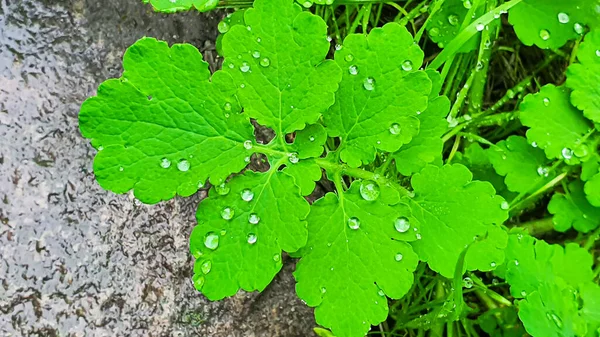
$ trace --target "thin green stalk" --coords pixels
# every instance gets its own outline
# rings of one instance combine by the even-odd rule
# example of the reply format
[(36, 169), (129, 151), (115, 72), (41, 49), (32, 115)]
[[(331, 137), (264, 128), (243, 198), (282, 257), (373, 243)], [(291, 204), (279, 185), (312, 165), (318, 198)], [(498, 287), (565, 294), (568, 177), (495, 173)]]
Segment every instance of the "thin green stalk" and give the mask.
[(534, 220), (519, 224), (518, 227), (523, 228), (532, 236), (540, 236), (546, 233), (550, 232), (554, 230), (554, 226), (553, 219), (550, 217), (545, 218)]

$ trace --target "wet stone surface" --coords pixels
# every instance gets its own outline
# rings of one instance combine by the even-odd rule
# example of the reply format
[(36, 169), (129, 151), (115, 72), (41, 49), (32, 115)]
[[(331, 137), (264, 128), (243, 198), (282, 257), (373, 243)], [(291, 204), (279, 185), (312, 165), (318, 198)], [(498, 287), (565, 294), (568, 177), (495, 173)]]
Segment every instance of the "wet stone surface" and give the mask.
[(167, 16), (153, 13), (138, 0), (0, 0), (0, 336), (310, 336), (314, 323), (311, 312), (295, 296), (291, 261), (286, 263), (283, 271), (264, 293), (241, 294), (220, 302), (210, 302), (194, 290), (191, 283), (192, 259), (188, 251), (188, 238), (195, 223), (195, 208), (203, 194), (151, 206), (141, 205), (130, 195), (115, 195), (100, 188), (93, 179), (92, 162), (95, 152), (77, 130), (77, 116), (81, 102), (93, 93), (104, 79), (120, 76), (122, 55), (128, 45), (144, 35), (157, 37), (172, 42), (188, 42), (200, 47), (207, 60), (215, 61), (214, 44), (218, 17), (191, 13)]

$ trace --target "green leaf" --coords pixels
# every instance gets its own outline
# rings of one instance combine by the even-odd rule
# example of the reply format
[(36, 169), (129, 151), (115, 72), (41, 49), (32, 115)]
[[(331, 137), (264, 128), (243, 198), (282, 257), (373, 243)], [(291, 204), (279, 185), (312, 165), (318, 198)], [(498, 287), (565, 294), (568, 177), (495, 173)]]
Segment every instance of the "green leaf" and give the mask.
[(527, 95), (520, 106), (521, 113), (520, 117), (522, 124), (530, 128), (527, 132), (527, 138), (530, 143), (534, 142), (545, 152), (548, 159), (564, 159), (570, 164), (578, 164), (577, 155), (585, 144), (583, 144), (584, 135), (593, 129), (591, 123), (583, 117), (582, 113), (569, 103), (569, 90), (565, 87), (557, 87), (550, 84), (541, 88), (539, 93)]
[(516, 33), (519, 38), (525, 45), (530, 46), (535, 45), (541, 48), (548, 49), (553, 49), (562, 47), (567, 41), (575, 39), (584, 33), (586, 25), (597, 26), (599, 22), (599, 15), (597, 7), (600, 3), (596, 0), (571, 0), (567, 1), (557, 0), (524, 0), (509, 10), (509, 21), (514, 27)]
[(294, 165), (288, 165), (283, 171), (288, 174), (294, 178), (295, 183), (300, 189), (301, 195), (305, 196), (309, 195), (314, 191), (316, 184), (315, 182), (319, 181), (322, 177), (322, 172), (320, 167), (312, 161), (303, 160)]
[(505, 258), (504, 250), (506, 249), (508, 241), (508, 232), (499, 225), (493, 225), (488, 227), (488, 232), (486, 236), (480, 240), (475, 241), (468, 250), (466, 256), (466, 263), (467, 269), (471, 270), (490, 271), (495, 269), (503, 263)]
[(241, 25), (246, 26), (244, 17), (245, 13), (245, 9), (239, 9), (231, 13), (230, 13), (221, 20), (218, 25), (217, 28), (220, 34), (218, 36), (215, 43), (215, 47), (217, 52), (220, 56), (223, 56), (222, 41), (225, 33), (227, 33), (233, 26), (237, 25)]
[(590, 204), (597, 207), (600, 207), (600, 173), (597, 173), (585, 183), (584, 192), (585, 190), (586, 197)]
[(600, 30), (596, 30), (587, 34), (584, 41), (580, 46), (577, 52), (577, 57), (580, 63), (569, 66), (567, 73), (567, 79), (566, 86), (573, 90), (571, 97), (571, 101), (573, 105), (582, 110), (585, 116), (596, 123), (600, 123), (600, 86), (597, 85), (600, 81)]
[(548, 205), (548, 211), (554, 215), (553, 220), (556, 231), (564, 232), (572, 228), (580, 232), (586, 233), (597, 228), (600, 224), (600, 209), (591, 205), (585, 197), (583, 183), (579, 180), (575, 180), (569, 184), (569, 188), (566, 194), (555, 193)]
[(573, 300), (573, 291), (555, 284), (541, 283), (539, 289), (527, 296), (527, 299), (519, 302), (519, 316), (529, 334), (535, 337), (550, 337), (581, 336), (585, 334), (586, 328), (586, 322), (578, 313), (577, 302)]
[(505, 176), (505, 183), (510, 191), (521, 193), (530, 192), (537, 186), (547, 179), (548, 166), (550, 162), (546, 157), (544, 152), (538, 148), (530, 145), (524, 137), (516, 136), (510, 136), (505, 140), (501, 141), (492, 149), (488, 152), (490, 160), (496, 172), (500, 175)]
[(581, 310), (581, 314), (587, 323), (588, 325), (588, 332), (587, 337), (595, 337), (600, 331), (600, 285), (593, 282), (589, 282), (579, 286), (580, 296), (583, 302), (583, 307)]
[(153, 7), (155, 11), (159, 12), (172, 13), (182, 11), (186, 11), (195, 8), (201, 12), (206, 12), (212, 10), (216, 8), (218, 4), (218, 0), (141, 0), (145, 3), (150, 3)]
[(418, 115), (420, 122), (420, 130), (418, 135), (412, 139), (413, 140), (391, 156), (395, 161), (397, 169), (402, 175), (409, 176), (419, 171), (429, 164), (438, 162), (441, 163), (442, 151), (443, 146), (442, 135), (448, 130), (448, 123), (445, 117), (448, 113), (450, 109), (450, 102), (446, 96), (439, 96), (429, 102), (427, 109)]
[[(413, 273), (419, 260), (409, 244), (403, 241), (414, 240), (413, 228), (400, 226), (400, 231), (395, 229), (399, 225), (413, 227), (414, 221), (407, 206), (403, 204), (391, 205), (384, 203), (381, 196), (375, 200), (366, 200), (361, 196), (361, 181), (354, 181), (349, 190), (339, 195), (330, 192), (312, 205), (308, 220), (309, 239), (306, 246), (301, 251), (302, 258), (298, 263), (294, 274), (297, 281), (296, 292), (310, 307), (316, 307), (315, 316), (318, 324), (330, 328), (337, 337), (364, 336), (369, 330), (371, 325), (376, 325), (385, 320), (388, 314), (388, 304), (385, 296), (395, 299), (401, 298), (410, 289), (414, 278)], [(362, 184), (374, 184), (367, 181)]]
[(306, 124), (314, 124), (323, 112), (334, 103), (334, 95), (341, 77), (341, 71), (335, 62), (325, 59), (330, 46), (327, 37), (327, 28), (325, 22), (319, 17), (306, 12), (292, 0), (273, 1), (263, 0), (256, 0), (253, 8), (246, 10), (245, 15), (246, 27), (239, 25), (233, 25), (224, 36), (222, 46), (225, 58), (223, 69), (233, 77), (237, 89), (237, 96), (246, 114), (261, 124), (274, 129), (281, 150), (288, 149), (284, 139), (286, 134), (303, 129)]
[(590, 157), (587, 161), (583, 162), (582, 165), (581, 180), (586, 181), (588, 181), (593, 178), (596, 174), (600, 172), (600, 155), (597, 154), (599, 153), (592, 153)]
[[(461, 26), (467, 17), (470, 8), (473, 1), (455, 0), (445, 0), (439, 10), (430, 17), (426, 26), (428, 35), (431, 40), (436, 43), (442, 48), (454, 39), (461, 31)], [(461, 47), (460, 52), (466, 53), (476, 49), (479, 43), (479, 34), (476, 34)], [(473, 11), (473, 17), (478, 17), (483, 14), (485, 7), (485, 2), (475, 2), (481, 4)], [(468, 23), (472, 23), (473, 19), (469, 18)], [(434, 9), (434, 6), (429, 7)]]
[(429, 166), (413, 176), (411, 182), (416, 196), (409, 201), (413, 216), (422, 224), (421, 229), (422, 239), (411, 243), (421, 259), (429, 264), (430, 268), (448, 278), (452, 278), (457, 261), (465, 246), (486, 235), (493, 228), (492, 224), (500, 224), (507, 219), (507, 211), (502, 206), (504, 199), (496, 194), (491, 184), (486, 182), (472, 181), (472, 174), (465, 166), (457, 164), (440, 167)]
[(514, 306), (510, 307), (500, 307), (486, 311), (482, 315), (478, 317), (477, 321), (483, 331), (487, 333), (491, 337), (523, 337), (526, 333), (522, 325), (519, 320), (516, 308)]
[(423, 61), (423, 53), (410, 34), (405, 28), (395, 23), (390, 23), (380, 28), (374, 28), (368, 36), (361, 34), (352, 34), (346, 37), (343, 48), (335, 52), (335, 60), (343, 71), (342, 81), (336, 95), (336, 102), (323, 117), (329, 136), (341, 138), (340, 158), (353, 168), (372, 162), (375, 158), (376, 151), (395, 152), (404, 144), (408, 143), (419, 131), (418, 111), (424, 111), (427, 106), (427, 99), (432, 87), (431, 81), (425, 72), (418, 70)]
[(248, 291), (263, 290), (281, 268), (281, 251), (294, 252), (305, 245), (307, 238), (307, 232), (305, 219), (309, 212), (309, 205), (305, 199), (301, 197), (291, 177), (274, 167), (266, 173), (246, 172), (242, 175), (233, 179), (225, 188), (211, 190), (208, 198), (202, 201), (197, 212), (198, 225), (194, 228), (190, 240), (190, 249), (196, 260), (194, 268), (194, 281), (196, 288), (210, 299), (215, 300), (234, 295), (241, 289)]
[(109, 80), (100, 85), (97, 96), (89, 99), (83, 104), (79, 115), (80, 129), (83, 136), (92, 139), (92, 143), (99, 151), (94, 162), (94, 173), (101, 186), (116, 193), (124, 193), (132, 189), (138, 199), (146, 203), (154, 203), (170, 199), (176, 195), (189, 196), (201, 188), (209, 177), (212, 184), (219, 184), (232, 173), (238, 172), (246, 166), (245, 159), (253, 153), (243, 143), (254, 138), (253, 130), (247, 116), (242, 114), (234, 96), (232, 77), (219, 70), (212, 76), (199, 51), (191, 45), (173, 45), (170, 49), (166, 43), (148, 37), (138, 41), (127, 50), (124, 57), (124, 72), (122, 78)]

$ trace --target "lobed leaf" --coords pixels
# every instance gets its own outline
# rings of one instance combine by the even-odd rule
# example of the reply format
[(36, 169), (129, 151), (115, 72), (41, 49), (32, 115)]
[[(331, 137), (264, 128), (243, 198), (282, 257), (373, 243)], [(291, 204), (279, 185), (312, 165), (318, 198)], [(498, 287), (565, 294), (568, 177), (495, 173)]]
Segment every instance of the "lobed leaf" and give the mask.
[[(428, 263), (429, 267), (433, 270), (448, 278), (452, 278), (460, 255), (466, 246), (481, 238), (485, 237), (495, 224), (502, 224), (507, 218), (507, 207), (503, 207), (504, 199), (496, 194), (491, 184), (486, 182), (472, 181), (472, 174), (465, 166), (457, 164), (440, 167), (429, 166), (413, 176), (411, 181), (416, 196), (408, 201), (413, 215), (421, 225), (421, 231), (422, 239), (416, 241), (412, 244), (420, 259)], [(482, 262), (477, 262), (477, 257), (473, 256), (468, 262), (467, 269), (477, 269), (477, 265), (486, 264), (491, 266), (486, 257), (481, 256)], [(498, 265), (502, 261), (495, 261)]]
[(376, 151), (395, 152), (419, 133), (419, 124), (418, 111), (424, 111), (427, 106), (427, 98), (433, 86), (426, 73), (418, 69), (423, 61), (423, 53), (410, 34), (405, 28), (395, 23), (389, 23), (381, 28), (374, 28), (368, 35), (352, 34), (345, 38), (343, 48), (335, 52), (335, 61), (343, 71), (342, 81), (336, 95), (336, 102), (324, 115), (324, 122), (331, 137), (341, 137), (340, 158), (354, 168), (372, 162), (375, 158)]
[(364, 336), (369, 330), (371, 325), (379, 324), (387, 318), (388, 312), (387, 296), (394, 299), (399, 299), (409, 291), (414, 279), (413, 272), (417, 266), (418, 258), (407, 241), (415, 239), (415, 219), (411, 217), (409, 208), (403, 204), (391, 205), (384, 201), (383, 195), (374, 200), (361, 197), (361, 189), (365, 188), (364, 184), (375, 184), (369, 181), (363, 182), (355, 181), (348, 191), (339, 194), (329, 193), (312, 205), (308, 220), (309, 237), (306, 247), (301, 250), (302, 258), (298, 263), (294, 274), (297, 280), (296, 290), (299, 297), (312, 307), (316, 307), (315, 314), (317, 323), (328, 328), (338, 337), (355, 336)]
[(172, 13), (182, 11), (186, 11), (194, 8), (201, 12), (206, 12), (214, 9), (217, 7), (219, 0), (142, 0), (144, 4), (150, 3), (153, 7), (155, 11), (159, 12)]
[(281, 251), (294, 252), (306, 244), (307, 232), (305, 219), (309, 212), (309, 204), (300, 194), (291, 177), (275, 168), (265, 173), (247, 171), (242, 175), (234, 178), (229, 184), (218, 189), (212, 188), (208, 198), (200, 203), (197, 213), (198, 225), (194, 228), (190, 240), (190, 250), (196, 258), (194, 269), (194, 283), (197, 289), (210, 299), (216, 300), (235, 295), (240, 288), (247, 291), (262, 290), (266, 287), (281, 268)]
[(123, 57), (124, 72), (121, 78), (109, 80), (100, 85), (97, 96), (90, 98), (83, 103), (79, 117), (80, 129), (83, 136), (92, 140), (92, 144), (99, 150), (94, 162), (94, 173), (101, 186), (116, 193), (124, 193), (132, 189), (139, 200), (146, 203), (155, 203), (173, 198), (176, 194), (188, 196), (194, 193), (209, 179), (214, 184), (219, 184), (232, 173), (239, 172), (247, 165), (246, 159), (253, 153), (244, 144), (254, 138), (253, 129), (247, 116), (242, 114), (234, 96), (235, 91), (231, 77), (220, 70), (211, 76), (208, 65), (195, 47), (185, 44), (173, 45), (170, 49), (167, 43), (150, 38), (143, 38), (129, 48)]
[(569, 188), (565, 194), (555, 193), (548, 205), (548, 211), (554, 215), (553, 220), (554, 226), (557, 231), (564, 232), (572, 228), (580, 232), (586, 233), (592, 231), (600, 225), (600, 208), (592, 206), (588, 201), (584, 192), (584, 186), (582, 182), (578, 180), (574, 180), (569, 184)]
[(566, 86), (573, 90), (571, 94), (571, 100), (572, 104), (582, 111), (586, 117), (596, 123), (600, 123), (600, 86), (597, 85), (600, 81), (600, 28), (587, 34), (584, 41), (580, 46), (577, 52), (577, 56), (579, 63), (570, 65), (567, 71), (567, 79)]

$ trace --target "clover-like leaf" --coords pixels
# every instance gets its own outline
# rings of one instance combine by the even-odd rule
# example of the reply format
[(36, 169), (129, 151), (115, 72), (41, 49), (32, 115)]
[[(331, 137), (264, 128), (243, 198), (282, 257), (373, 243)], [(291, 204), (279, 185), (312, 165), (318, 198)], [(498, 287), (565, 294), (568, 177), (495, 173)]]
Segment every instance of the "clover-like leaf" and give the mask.
[(555, 193), (548, 205), (548, 211), (554, 215), (553, 220), (554, 226), (557, 231), (564, 232), (572, 228), (580, 232), (586, 233), (597, 228), (600, 224), (600, 208), (592, 206), (588, 201), (584, 192), (584, 184), (579, 180), (575, 180), (569, 184), (567, 194)]
[(281, 251), (294, 252), (305, 245), (307, 238), (307, 232), (305, 219), (309, 212), (309, 204), (300, 194), (292, 178), (275, 167), (265, 173), (246, 172), (219, 189), (211, 189), (209, 197), (200, 203), (197, 213), (198, 225), (194, 228), (190, 240), (190, 250), (196, 258), (194, 281), (195, 287), (210, 299), (215, 300), (234, 295), (240, 288), (247, 291), (262, 290), (266, 287), (281, 268)]
[(441, 137), (448, 128), (448, 123), (445, 117), (448, 113), (450, 108), (450, 102), (446, 96), (439, 96), (429, 102), (427, 109), (418, 115), (420, 122), (420, 127), (419, 134), (413, 138), (411, 142), (404, 146), (392, 155), (398, 171), (403, 175), (408, 176), (421, 170), (428, 164), (441, 162), (443, 143)]
[(585, 190), (586, 197), (590, 204), (596, 207), (600, 207), (600, 173), (597, 173), (585, 183), (584, 192)]
[(505, 183), (510, 191), (522, 193), (529, 192), (544, 181), (549, 180), (548, 175), (548, 166), (550, 162), (546, 157), (545, 152), (536, 147), (530, 145), (524, 137), (516, 136), (510, 136), (505, 140), (501, 141), (493, 148), (489, 152), (489, 158), (493, 166), (497, 173), (505, 177)]
[(584, 33), (586, 25), (594, 27), (600, 23), (598, 9), (599, 4), (597, 0), (571, 0), (567, 1), (557, 0), (523, 0), (509, 10), (509, 21), (514, 27), (516, 33), (519, 38), (525, 45), (530, 46), (535, 45), (541, 48), (547, 49), (560, 48), (568, 41), (576, 38)]
[(312, 205), (308, 220), (309, 238), (306, 247), (301, 250), (302, 257), (297, 266), (295, 274), (297, 280), (296, 293), (310, 306), (315, 307), (316, 322), (330, 329), (337, 337), (364, 336), (369, 330), (371, 325), (376, 325), (385, 320), (388, 314), (388, 306), (386, 295), (397, 300), (407, 293), (414, 280), (413, 272), (418, 262), (418, 258), (406, 240), (414, 240), (413, 226), (414, 221), (407, 206), (403, 204), (391, 205), (384, 202), (382, 196), (369, 195), (366, 199), (361, 196), (361, 189), (364, 193), (368, 185), (377, 188), (372, 181), (363, 182), (355, 181), (349, 190), (338, 194), (329, 193)]
[(172, 13), (182, 11), (186, 11), (194, 8), (201, 12), (206, 12), (214, 9), (217, 7), (219, 0), (141, 0), (145, 3), (150, 3), (153, 7), (155, 11), (159, 12)]
[(246, 10), (244, 18), (247, 26), (233, 25), (223, 37), (224, 70), (232, 76), (238, 89), (237, 96), (247, 115), (256, 119), (259, 124), (273, 128), (278, 139), (277, 143), (282, 150), (287, 150), (284, 135), (304, 128), (306, 124), (314, 124), (322, 113), (334, 103), (334, 95), (341, 77), (341, 71), (335, 62), (325, 59), (330, 46), (327, 36), (327, 28), (325, 22), (319, 17), (305, 11), (292, 0), (271, 1), (263, 0), (256, 0), (253, 8)]
[(368, 36), (361, 34), (352, 34), (346, 37), (343, 48), (335, 52), (335, 61), (343, 70), (343, 78), (336, 96), (336, 102), (323, 117), (330, 136), (341, 138), (340, 158), (353, 168), (374, 161), (376, 149), (388, 152), (395, 152), (404, 144), (408, 143), (419, 131), (418, 111), (424, 111), (427, 106), (427, 98), (433, 85), (425, 72), (418, 70), (423, 61), (423, 53), (408, 31), (397, 23), (389, 23), (382, 27), (373, 29)]
[(585, 40), (578, 49), (577, 56), (580, 63), (572, 64), (567, 71), (567, 80), (566, 85), (574, 91), (571, 94), (571, 101), (573, 105), (582, 110), (585, 116), (596, 123), (600, 123), (600, 86), (597, 85), (600, 81), (600, 29), (591, 32), (586, 35)]
[(413, 176), (411, 182), (416, 196), (408, 201), (413, 215), (421, 225), (421, 239), (411, 243), (422, 261), (426, 261), (431, 268), (447, 278), (452, 278), (460, 255), (465, 248), (479, 237), (485, 237), (493, 224), (500, 224), (507, 219), (507, 207), (502, 206), (505, 202), (503, 198), (497, 195), (491, 184), (487, 182), (472, 181), (472, 174), (465, 166), (457, 164), (440, 167), (429, 166)]
[[(430, 17), (426, 26), (428, 35), (433, 42), (437, 43), (440, 48), (442, 48), (454, 39), (461, 31), (461, 27), (463, 23), (467, 18), (470, 9), (474, 1), (456, 0), (445, 0), (438, 11)], [(477, 48), (480, 34), (477, 34), (464, 44), (459, 51), (463, 52), (469, 52)], [(472, 18), (468, 18), (470, 24), (474, 17), (479, 17), (485, 10), (485, 2), (474, 2), (480, 6), (473, 9)], [(434, 6), (430, 6), (432, 9)]]
[(577, 302), (573, 300), (573, 290), (557, 285), (559, 284), (542, 283), (537, 290), (532, 293), (524, 300), (519, 302), (519, 316), (529, 334), (535, 337), (553, 337), (576, 336), (584, 336), (586, 329), (586, 322), (578, 313)]
[(288, 174), (294, 178), (295, 183), (300, 189), (301, 195), (305, 196), (309, 195), (314, 191), (316, 184), (322, 177), (322, 172), (320, 167), (313, 161), (303, 160), (294, 165), (288, 165), (283, 171)]
[(557, 87), (550, 84), (541, 88), (539, 93), (527, 95), (524, 99), (520, 107), (521, 112), (520, 117), (522, 124), (530, 128), (527, 132), (527, 138), (530, 143), (535, 143), (545, 152), (548, 159), (564, 159), (570, 164), (578, 164), (577, 154), (587, 152), (580, 150), (586, 146), (583, 142), (584, 137), (593, 127), (580, 111), (571, 105), (569, 99), (570, 92), (565, 86)]
[(247, 165), (246, 160), (252, 153), (246, 145), (254, 138), (253, 129), (248, 118), (242, 114), (234, 96), (235, 90), (231, 77), (223, 72), (217, 72), (212, 76), (199, 51), (191, 45), (173, 45), (170, 49), (167, 43), (144, 37), (128, 49), (124, 57), (124, 72), (122, 78), (109, 80), (100, 85), (97, 96), (89, 99), (83, 104), (79, 115), (80, 129), (84, 137), (92, 139), (92, 143), (99, 151), (94, 162), (94, 173), (101, 186), (117, 193), (124, 193), (134, 188), (135, 197), (146, 203), (154, 203), (171, 198), (176, 195), (188, 196), (196, 192), (209, 177), (212, 184), (219, 184), (232, 173), (238, 172)]

